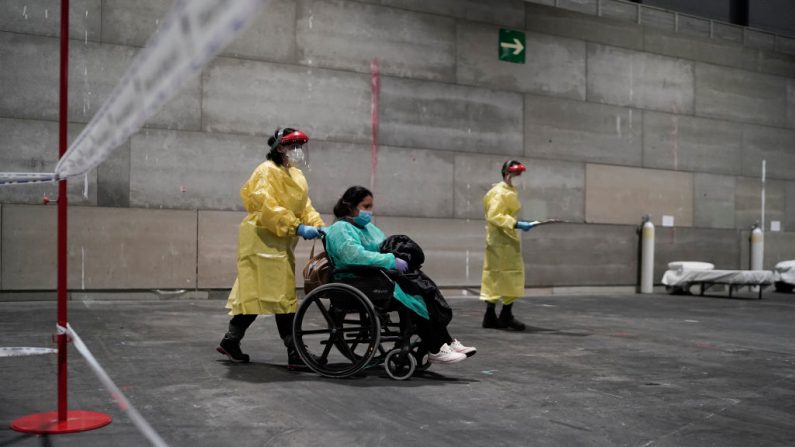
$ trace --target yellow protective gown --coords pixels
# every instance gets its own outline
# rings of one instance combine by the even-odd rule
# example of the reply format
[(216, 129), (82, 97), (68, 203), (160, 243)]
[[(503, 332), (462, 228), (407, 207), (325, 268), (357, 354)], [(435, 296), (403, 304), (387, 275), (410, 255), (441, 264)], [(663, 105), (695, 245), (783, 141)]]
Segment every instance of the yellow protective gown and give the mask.
[(509, 304), (519, 297), (523, 296), (525, 283), (524, 266), (521, 249), (521, 241), (515, 228), (521, 206), (516, 189), (504, 182), (500, 182), (492, 187), (485, 195), (483, 201), (486, 223), (486, 248), (483, 267), (481, 290), (481, 299), (492, 302), (502, 299), (504, 304)]
[(271, 161), (266, 161), (257, 167), (249, 179), (240, 189), (240, 195), (248, 214), (239, 227), (237, 258), (237, 276), (226, 305), (230, 315), (245, 314), (273, 314), (294, 313), (297, 308), (297, 299), (295, 291), (295, 264), (294, 251), (298, 238), (295, 233), (298, 225), (323, 226), (323, 222), (318, 212), (313, 208), (308, 195), (308, 184), (300, 169), (280, 167)]

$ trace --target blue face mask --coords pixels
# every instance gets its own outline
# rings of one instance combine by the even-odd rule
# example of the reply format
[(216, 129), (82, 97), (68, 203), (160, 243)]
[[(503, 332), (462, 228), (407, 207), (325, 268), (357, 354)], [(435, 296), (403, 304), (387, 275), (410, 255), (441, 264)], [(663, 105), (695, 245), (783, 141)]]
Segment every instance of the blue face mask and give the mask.
[(354, 218), (354, 222), (361, 226), (365, 226), (371, 222), (372, 218), (372, 211), (360, 210), (358, 215)]

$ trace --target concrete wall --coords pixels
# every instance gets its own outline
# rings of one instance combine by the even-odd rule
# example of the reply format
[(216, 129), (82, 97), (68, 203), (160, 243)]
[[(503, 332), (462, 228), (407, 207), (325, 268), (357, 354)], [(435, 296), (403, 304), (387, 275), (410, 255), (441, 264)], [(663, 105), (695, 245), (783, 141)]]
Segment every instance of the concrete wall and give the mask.
[[(69, 266), (68, 284), (71, 289), (105, 289), (162, 288), (190, 289), (196, 287), (196, 211), (128, 209), (110, 209), (95, 207), (73, 207), (69, 213), (69, 250), (67, 262)], [(56, 206), (5, 205), (2, 209), (2, 285), (4, 290), (37, 290), (54, 288), (56, 276)]]
[(653, 224), (662, 225), (662, 216), (673, 216), (675, 225), (689, 227), (693, 226), (693, 177), (691, 173), (590, 164), (586, 165), (586, 221), (590, 223), (601, 223), (630, 224), (640, 216), (648, 214), (653, 215)]
[[(795, 156), (795, 43), (781, 37), (615, 0), (503, 0), (488, 2), (473, 0), (272, 0), (264, 14), (91, 175), (70, 181), (69, 199), (72, 206), (70, 288), (229, 288), (234, 278), (236, 228), (242, 216), (238, 189), (265, 155), (265, 139), (277, 126), (296, 126), (311, 134), (307, 175), (315, 208), (327, 215), (345, 187), (373, 182), (378, 222), (386, 232), (410, 234), (428, 253), (427, 271), (441, 284), (478, 286), (483, 253), (482, 195), (499, 179), (499, 168), (506, 159), (524, 160), (529, 170), (518, 182), (525, 219), (560, 218), (572, 223), (542, 227), (523, 235), (528, 286), (633, 285), (637, 276), (637, 226), (645, 213), (659, 225), (663, 215), (674, 216), (675, 228), (659, 229), (657, 279), (668, 260), (705, 259), (727, 268), (741, 267), (744, 232), (759, 219), (762, 159), (767, 161), (766, 221), (778, 220), (786, 233), (775, 234), (766, 262), (795, 257)], [(57, 159), (58, 9), (42, 0), (0, 2), (0, 146), (0, 171), (51, 171)], [(167, 0), (73, 0), (71, 16), (69, 135), (73, 139), (93, 116), (170, 7)], [(44, 197), (55, 200), (56, 185), (0, 187), (0, 290), (50, 290), (54, 285), (54, 206), (43, 207)], [(497, 37), (500, 27), (526, 31), (526, 64), (513, 64), (497, 60)], [(371, 160), (371, 62), (377, 57), (380, 71), (378, 146), (375, 160)], [(299, 243), (299, 270), (311, 245)]]

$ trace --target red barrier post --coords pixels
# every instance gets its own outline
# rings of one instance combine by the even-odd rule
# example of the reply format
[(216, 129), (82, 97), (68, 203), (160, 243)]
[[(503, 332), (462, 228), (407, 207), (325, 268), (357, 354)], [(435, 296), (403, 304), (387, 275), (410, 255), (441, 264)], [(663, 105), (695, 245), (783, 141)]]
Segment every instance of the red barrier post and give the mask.
[[(58, 391), (58, 411), (35, 414), (19, 418), (12, 422), (11, 428), (16, 431), (37, 434), (60, 434), (81, 432), (100, 428), (109, 424), (113, 420), (109, 415), (92, 411), (78, 410), (68, 410), (67, 365), (68, 334), (64, 331), (67, 326), (67, 272), (68, 238), (67, 227), (67, 179), (60, 179), (58, 188), (57, 224), (57, 301)], [(62, 158), (68, 147), (68, 53), (69, 35), (69, 0), (61, 0), (60, 62), (59, 115), (59, 154)]]

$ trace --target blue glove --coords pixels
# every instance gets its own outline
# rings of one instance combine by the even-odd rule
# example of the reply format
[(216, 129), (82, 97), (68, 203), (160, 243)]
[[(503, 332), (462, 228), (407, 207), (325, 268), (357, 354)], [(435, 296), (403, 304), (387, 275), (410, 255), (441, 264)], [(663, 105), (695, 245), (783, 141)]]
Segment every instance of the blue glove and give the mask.
[(522, 221), (518, 221), (516, 225), (516, 228), (521, 230), (524, 231), (528, 231), (538, 224), (537, 220), (533, 222)]
[(314, 239), (320, 237), (320, 232), (317, 228), (301, 224), (300, 223), (296, 230), (296, 234), (302, 237), (306, 240)]
[(401, 272), (401, 273), (405, 273), (408, 269), (408, 265), (407, 262), (400, 258), (396, 257), (395, 258), (395, 269)]

